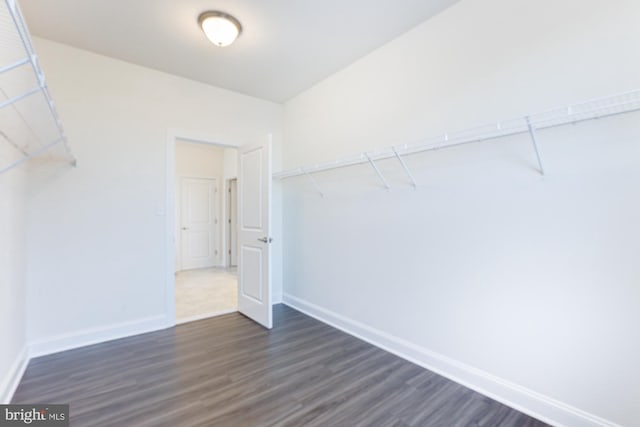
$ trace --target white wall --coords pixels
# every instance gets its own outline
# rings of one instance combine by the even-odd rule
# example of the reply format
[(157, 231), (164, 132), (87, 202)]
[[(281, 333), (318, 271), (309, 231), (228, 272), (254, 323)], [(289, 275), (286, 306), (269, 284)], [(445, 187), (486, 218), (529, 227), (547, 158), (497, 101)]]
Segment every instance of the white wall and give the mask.
[(215, 233), (217, 255), (215, 257), (215, 266), (222, 267), (226, 265), (226, 258), (224, 254), (224, 211), (226, 204), (224, 185), (225, 168), (225, 154), (226, 150), (238, 151), (234, 149), (227, 149), (208, 144), (196, 143), (178, 140), (176, 144), (175, 160), (176, 166), (176, 204), (175, 214), (176, 238), (176, 271), (182, 270), (180, 255), (181, 251), (181, 178), (204, 178), (215, 179), (217, 187), (215, 206), (218, 222)]
[[(0, 343), (0, 403), (8, 403), (21, 371), (21, 364), (26, 356), (26, 315), (25, 264), (26, 260), (24, 244), (25, 236), (25, 184), (26, 176), (24, 168), (17, 168), (0, 175)], [(16, 152), (3, 141), (0, 141), (0, 158), (4, 164), (17, 159)]]
[[(411, 190), (395, 161), (380, 163), (393, 188), (384, 192), (370, 167), (360, 166), (316, 175), (327, 197), (321, 199), (304, 176), (284, 181), (284, 300), (372, 340), (384, 341), (391, 350), (412, 354), (415, 359), (527, 411), (564, 425), (598, 425), (608, 421), (631, 427), (640, 420), (640, 334), (640, 262), (640, 202), (636, 194), (640, 183), (640, 121), (638, 113), (539, 133), (540, 147), (549, 174), (543, 178), (535, 172), (535, 158), (529, 140), (524, 136), (425, 154), (407, 159), (422, 187)], [(285, 169), (385, 146), (419, 140), (424, 137), (574, 102), (640, 88), (640, 4), (636, 1), (464, 0), (286, 103), (285, 108)]]
[(224, 178), (226, 180), (230, 179), (237, 178), (238, 158), (238, 150), (231, 148), (225, 148), (223, 156)]
[[(209, 144), (189, 142), (178, 139), (176, 145), (176, 172), (178, 176), (209, 178), (221, 180), (225, 174), (225, 153), (227, 149)], [(232, 151), (236, 149), (228, 149)]]
[(165, 214), (168, 129), (177, 129), (206, 136), (223, 144), (240, 145), (274, 133), (275, 167), (280, 165), (282, 134), (282, 106), (241, 95), (41, 39), (35, 39), (35, 44), (72, 147), (78, 159), (78, 167), (34, 185), (28, 213), (29, 227), (27, 241), (30, 260), (27, 273), (29, 315), (28, 336), (36, 354), (47, 352), (96, 340), (157, 328), (167, 324), (166, 314), (167, 240)]
[[(0, 404), (8, 403), (26, 365), (26, 286), (25, 277), (26, 261), (25, 238), (26, 230), (25, 209), (27, 198), (26, 189), (29, 175), (25, 165), (0, 173)], [(33, 148), (37, 137), (42, 135), (42, 129), (34, 127), (34, 121), (26, 122), (23, 117), (32, 117), (37, 110), (35, 101), (32, 97), (0, 110), (0, 171), (25, 158), (23, 149)], [(0, 82), (1, 95), (2, 100), (20, 95), (33, 84), (33, 75), (23, 67), (3, 73)], [(0, 55), (4, 66), (24, 56), (24, 47), (18, 42), (12, 43), (8, 28), (3, 30), (4, 38)]]

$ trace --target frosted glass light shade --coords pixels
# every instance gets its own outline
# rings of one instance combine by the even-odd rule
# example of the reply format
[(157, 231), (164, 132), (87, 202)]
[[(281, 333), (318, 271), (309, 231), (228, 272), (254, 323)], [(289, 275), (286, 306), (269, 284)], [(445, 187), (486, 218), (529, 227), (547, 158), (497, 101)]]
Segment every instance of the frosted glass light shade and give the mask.
[(214, 44), (220, 47), (228, 46), (234, 42), (241, 32), (242, 28), (240, 22), (232, 16), (221, 12), (213, 12), (204, 12), (199, 16), (198, 21), (207, 38)]

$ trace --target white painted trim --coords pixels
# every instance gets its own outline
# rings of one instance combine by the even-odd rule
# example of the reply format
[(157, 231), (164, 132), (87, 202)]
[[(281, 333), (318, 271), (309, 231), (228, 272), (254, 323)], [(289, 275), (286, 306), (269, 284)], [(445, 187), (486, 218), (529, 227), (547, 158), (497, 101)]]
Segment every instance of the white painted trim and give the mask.
[(169, 139), (174, 142), (176, 138), (185, 141), (197, 143), (213, 145), (224, 148), (237, 148), (243, 144), (240, 142), (223, 140), (210, 134), (208, 134), (181, 129), (169, 128), (167, 131)]
[[(229, 256), (230, 242), (230, 236), (231, 230), (228, 222), (231, 217), (229, 210), (230, 206), (229, 201), (229, 191), (231, 187), (231, 181), (235, 180), (238, 181), (236, 176), (228, 178), (223, 178), (224, 182), (224, 197), (222, 197), (223, 203), (222, 212), (223, 210), (223, 238), (222, 242), (223, 246), (223, 264), (224, 268), (230, 268), (231, 257)], [(225, 176), (226, 174), (226, 168), (225, 170)]]
[(176, 243), (175, 226), (176, 228), (175, 205), (175, 188), (176, 140), (177, 136), (176, 132), (169, 130), (167, 135), (166, 148), (166, 169), (165, 186), (166, 190), (165, 199), (165, 283), (165, 314), (169, 322), (175, 326), (175, 277), (176, 267), (175, 263)]
[(0, 404), (8, 404), (10, 403), (17, 388), (28, 365), (29, 360), (27, 347), (24, 347), (12, 364), (7, 374), (0, 384)]
[(283, 298), (283, 303), (303, 313), (409, 361), (430, 370), (493, 399), (540, 420), (556, 426), (577, 427), (622, 427), (617, 424), (534, 391), (420, 346), (301, 299), (286, 293)]
[(29, 357), (33, 358), (90, 345), (150, 332), (165, 329), (174, 325), (163, 315), (159, 316), (154, 316), (133, 321), (116, 324), (104, 327), (91, 328), (60, 335), (47, 339), (30, 343), (29, 346)]

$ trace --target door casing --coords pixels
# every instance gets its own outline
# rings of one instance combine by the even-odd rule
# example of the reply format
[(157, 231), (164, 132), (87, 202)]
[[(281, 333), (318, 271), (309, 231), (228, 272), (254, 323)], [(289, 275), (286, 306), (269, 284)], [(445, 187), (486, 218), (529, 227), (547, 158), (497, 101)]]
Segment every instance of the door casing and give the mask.
[(227, 260), (226, 265), (229, 267), (237, 266), (237, 185), (237, 178), (228, 180), (227, 185), (227, 216), (225, 220), (225, 224), (227, 231)]

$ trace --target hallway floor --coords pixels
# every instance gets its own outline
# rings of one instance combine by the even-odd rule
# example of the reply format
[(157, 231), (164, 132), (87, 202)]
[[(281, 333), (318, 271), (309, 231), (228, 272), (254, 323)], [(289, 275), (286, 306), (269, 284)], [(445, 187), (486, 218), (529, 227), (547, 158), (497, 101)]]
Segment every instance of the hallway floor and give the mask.
[(176, 321), (180, 323), (232, 312), (237, 310), (237, 274), (235, 268), (209, 268), (204, 269), (181, 271), (176, 274)]

